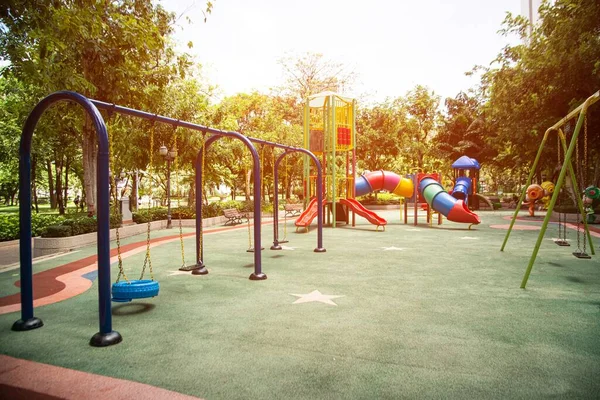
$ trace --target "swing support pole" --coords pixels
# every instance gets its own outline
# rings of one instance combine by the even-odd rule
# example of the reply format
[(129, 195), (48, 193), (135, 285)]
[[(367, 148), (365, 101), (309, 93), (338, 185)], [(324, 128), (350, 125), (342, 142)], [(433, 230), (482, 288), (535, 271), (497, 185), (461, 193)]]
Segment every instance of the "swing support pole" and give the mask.
[[(571, 173), (571, 177), (574, 178), (571, 163), (571, 158), (576, 145), (579, 133), (583, 125), (588, 107), (600, 99), (600, 90), (587, 99), (582, 104), (545, 132), (543, 141), (529, 176), (528, 183), (530, 182), (540, 157), (541, 151), (546, 140), (548, 132), (556, 129), (578, 114), (579, 115), (575, 129), (565, 156), (565, 161), (561, 169), (556, 186), (545, 217), (536, 243), (520, 287), (525, 288), (544, 236), (553, 210), (564, 182), (567, 170)], [(581, 199), (577, 190), (577, 185), (575, 180), (573, 179), (574, 188), (576, 191), (580, 212), (583, 212)], [(516, 218), (520, 205), (521, 201), (524, 196), (527, 187), (521, 195), (520, 201), (511, 224), (511, 229)], [(588, 234), (591, 244), (587, 223), (584, 218), (585, 230)], [(592, 245), (592, 251), (594, 255), (593, 245)]]
[[(278, 229), (278, 204), (279, 200), (278, 183), (279, 177), (278, 168), (282, 160), (287, 156), (293, 152), (300, 152), (312, 159), (317, 169), (317, 180), (319, 183), (322, 179), (322, 167), (320, 162), (316, 156), (310, 151), (303, 149), (294, 149), (292, 150), (286, 149), (286, 151), (278, 157), (274, 165), (274, 231), (274, 235), (273, 246), (269, 249), (274, 250), (281, 250), (282, 248), (279, 242)], [(326, 250), (323, 246), (323, 204), (322, 185), (317, 185), (316, 191), (317, 201), (317, 222), (318, 226), (317, 235), (317, 246), (313, 251), (318, 253), (326, 252)]]
[(98, 289), (99, 332), (90, 339), (90, 345), (97, 347), (104, 347), (122, 342), (122, 336), (112, 329), (111, 298), (109, 219), (109, 145), (106, 125), (96, 105), (93, 101), (78, 93), (66, 91), (60, 91), (49, 95), (40, 101), (28, 116), (22, 133), (19, 154), (19, 196), (20, 218), (20, 266), (21, 288), (21, 319), (15, 322), (11, 329), (15, 331), (24, 331), (39, 328), (43, 326), (42, 320), (34, 316), (31, 226), (31, 163), (30, 158), (32, 137), (36, 126), (44, 111), (54, 103), (65, 101), (70, 101), (79, 104), (90, 118), (95, 129), (98, 146), (97, 169), (97, 228)]

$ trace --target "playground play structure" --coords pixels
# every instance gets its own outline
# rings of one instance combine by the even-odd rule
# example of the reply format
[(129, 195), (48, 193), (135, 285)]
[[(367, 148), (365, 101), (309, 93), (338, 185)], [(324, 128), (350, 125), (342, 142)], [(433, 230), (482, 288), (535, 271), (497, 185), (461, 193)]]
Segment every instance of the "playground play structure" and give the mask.
[[(600, 91), (597, 91), (562, 119), (546, 130), (543, 137), (526, 183), (520, 197), (500, 251), (504, 250), (521, 206), (530, 186), (543, 151), (551, 133), (556, 133), (558, 137), (557, 144), (558, 161), (563, 160), (559, 175), (537, 240), (521, 283), (521, 288), (525, 288), (544, 237), (551, 216), (564, 185), (567, 174), (569, 175), (576, 199), (580, 216), (577, 221), (577, 250), (572, 254), (578, 258), (591, 258), (586, 252), (587, 243), (593, 256), (595, 253), (588, 225), (588, 213), (585, 209), (590, 207), (600, 196), (598, 188), (591, 185), (580, 194), (578, 183), (586, 180), (587, 154), (587, 114), (588, 108), (600, 99)], [(563, 127), (577, 116), (577, 122), (571, 137), (568, 149), (566, 143), (566, 136)], [(582, 127), (584, 131), (583, 142), (583, 158), (579, 158), (579, 137)], [(565, 239), (560, 237), (561, 222), (559, 218), (559, 236), (558, 245), (565, 245)], [(580, 239), (580, 222), (583, 222), (583, 240)], [(574, 152), (576, 168), (575, 170), (572, 163)], [(542, 197), (538, 192), (537, 196)]]
[[(317, 203), (318, 195), (313, 197), (322, 185), (325, 198), (323, 204), (328, 209), (326, 222), (335, 228), (337, 222), (350, 223), (350, 214), (352, 214), (352, 226), (355, 226), (355, 216), (359, 215), (375, 226), (384, 228), (388, 221), (366, 208), (355, 198), (374, 191), (385, 190), (400, 196), (411, 198), (415, 209), (414, 224), (417, 225), (417, 202), (426, 202), (429, 208), (455, 222), (474, 224), (480, 223), (479, 217), (468, 208), (469, 198), (473, 198), (474, 177), (464, 177), (457, 179), (453, 197), (448, 193), (439, 182), (440, 178), (439, 174), (414, 174), (404, 177), (389, 171), (373, 171), (356, 177), (356, 157), (355, 100), (332, 92), (324, 92), (309, 97), (305, 103), (304, 116), (304, 146), (321, 159), (324, 180), (320, 180), (305, 156), (303, 184), (306, 198), (311, 199), (304, 211), (295, 222), (297, 229), (307, 230), (319, 211)], [(456, 171), (468, 169), (479, 170), (479, 164), (475, 161), (476, 169), (471, 159), (465, 156), (469, 161), (468, 166), (456, 167)], [(405, 223), (407, 223), (407, 212), (405, 208)]]
[[(105, 122), (99, 110), (104, 110), (110, 114), (116, 113), (148, 120), (154, 124), (159, 122), (203, 133), (203, 144), (196, 157), (196, 188), (202, 188), (204, 159), (208, 147), (218, 139), (225, 137), (241, 140), (251, 153), (253, 162), (254, 228), (254, 246), (261, 249), (261, 179), (260, 158), (253, 143), (283, 149), (284, 153), (279, 157), (278, 162), (291, 152), (301, 152), (314, 161), (317, 179), (321, 179), (322, 172), (319, 160), (309, 150), (248, 137), (236, 132), (220, 130), (121, 106), (87, 98), (75, 92), (61, 91), (52, 94), (41, 100), (30, 113), (24, 125), (19, 152), (20, 267), (21, 289), (21, 318), (13, 324), (12, 329), (16, 331), (25, 331), (43, 327), (42, 320), (34, 316), (31, 230), (31, 144), (35, 127), (46, 109), (56, 102), (69, 101), (80, 104), (91, 119), (98, 139), (97, 176), (97, 247), (99, 322), (99, 331), (90, 339), (90, 345), (100, 347), (116, 344), (122, 342), (122, 336), (112, 329), (110, 260), (109, 209), (109, 186), (110, 142)], [(127, 280), (117, 287), (116, 300), (128, 301), (134, 298), (152, 297), (158, 294), (158, 285), (152, 280), (140, 280)], [(186, 267), (185, 262), (181, 269), (190, 270), (195, 274), (204, 275), (208, 273), (204, 260), (202, 208), (203, 204), (202, 190), (196, 190), (196, 262), (194, 266)], [(317, 215), (318, 223), (317, 246), (314, 251), (318, 253), (324, 252), (322, 233), (322, 203), (321, 188), (317, 187)], [(261, 251), (254, 251), (254, 271), (250, 276), (250, 280), (263, 280), (268, 278), (262, 271)]]

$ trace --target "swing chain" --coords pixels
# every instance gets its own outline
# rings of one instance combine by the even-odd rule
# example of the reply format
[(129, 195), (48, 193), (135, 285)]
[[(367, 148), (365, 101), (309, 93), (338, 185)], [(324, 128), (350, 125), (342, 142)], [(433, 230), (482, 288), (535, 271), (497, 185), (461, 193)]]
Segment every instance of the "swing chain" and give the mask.
[[(577, 253), (582, 253), (580, 239), (580, 218), (578, 216), (577, 220), (577, 224), (576, 226), (577, 232)], [(585, 239), (584, 241), (584, 247), (585, 245)], [(585, 252), (585, 248), (584, 251), (582, 252)]]
[[(262, 186), (264, 179), (263, 173), (264, 171), (264, 157), (265, 149), (266, 145), (262, 145), (260, 152), (260, 158), (259, 163), (260, 161), (259, 170), (261, 179), (259, 183), (261, 189), (261, 193), (263, 192), (262, 190)], [(247, 251), (248, 252), (253, 252), (254, 250), (254, 246), (252, 240), (251, 230), (250, 225), (250, 218), (249, 213), (246, 213), (248, 235), (248, 239), (249, 247)]]
[[(151, 279), (154, 280), (151, 258), (150, 248), (151, 232), (151, 214), (150, 212), (152, 200), (152, 195), (151, 184), (149, 186), (148, 218), (147, 224), (146, 247), (146, 252), (143, 266), (140, 278), (141, 281), (145, 273), (146, 268), (148, 267), (151, 275)], [(154, 141), (154, 137), (156, 124), (156, 120), (153, 119), (151, 128), (150, 137), (150, 149), (148, 174), (151, 183), (151, 173), (153, 163)]]
[[(202, 146), (201, 172), (202, 183), (202, 187), (195, 189), (201, 191), (201, 196), (203, 202), (204, 200), (204, 195), (203, 191), (204, 183), (205, 167), (206, 145), (206, 132), (203, 132), (201, 147)], [(199, 231), (199, 237), (198, 246), (199, 252), (198, 257), (204, 257), (203, 256), (203, 207), (201, 207), (200, 222), (201, 220), (200, 226), (195, 228)], [(198, 260), (203, 262), (202, 258)]]
[(253, 248), (250, 224), (250, 219), (248, 214), (246, 214), (247, 223), (248, 239), (249, 246), (248, 250), (254, 249)]
[[(126, 275), (124, 271), (121, 250), (120, 238), (120, 234), (119, 225), (116, 228), (116, 238), (117, 250), (118, 266), (119, 272), (117, 276), (116, 282), (118, 283), (122, 276), (125, 280), (125, 281), (130, 282)], [(109, 159), (109, 168), (113, 175), (112, 174), (113, 179), (115, 175), (114, 164), (113, 136), (113, 129), (108, 129), (109, 151), (110, 154)], [(114, 109), (115, 105), (113, 103), (113, 108), (108, 111), (107, 123), (110, 125), (114, 113)], [(116, 186), (115, 188), (115, 196), (116, 194)]]
[[(179, 226), (179, 234), (181, 254), (182, 264), (180, 268), (186, 269), (187, 267), (185, 261), (185, 253), (184, 242), (183, 238), (181, 209), (179, 191), (179, 157), (175, 157), (174, 165), (175, 171), (175, 181), (177, 197), (177, 202)], [(174, 144), (173, 147), (176, 154), (178, 150), (177, 141), (178, 136), (177, 133), (177, 126), (175, 126)]]
[(145, 270), (148, 265), (149, 269), (151, 276), (152, 280), (154, 280), (154, 278), (152, 268), (150, 252), (150, 230), (151, 232), (150, 216), (147, 225), (146, 250), (145, 259), (140, 277), (140, 281), (142, 279), (145, 273)]
[[(566, 228), (561, 221), (561, 217), (563, 213), (562, 209), (558, 214), (558, 241), (566, 243)], [(561, 139), (560, 132), (557, 136), (557, 168), (561, 167)], [(558, 201), (559, 205), (562, 204), (561, 198), (562, 196), (562, 190), (558, 195)], [(565, 222), (566, 224), (566, 214), (565, 216)]]
[[(587, 116), (587, 112), (584, 118), (584, 157), (582, 165), (583, 165), (584, 170), (584, 174), (587, 175), (587, 164), (588, 144), (588, 131)], [(585, 182), (581, 182), (581, 184), (585, 186)]]
[(120, 248), (120, 238), (119, 229), (117, 226), (116, 233), (116, 242), (117, 246), (118, 264), (119, 272), (116, 280), (117, 284), (120, 280), (121, 276), (123, 277), (125, 281), (129, 282), (129, 280), (126, 275), (124, 271), (121, 253)]
[[(288, 205), (287, 204), (288, 199), (287, 198), (288, 176), (288, 159), (286, 154), (284, 162), (284, 186), (283, 190), (284, 200), (285, 198), (284, 204)], [(287, 242), (287, 213), (285, 210), (285, 206), (284, 209), (284, 235), (283, 240)], [(286, 152), (287, 153), (287, 149)]]

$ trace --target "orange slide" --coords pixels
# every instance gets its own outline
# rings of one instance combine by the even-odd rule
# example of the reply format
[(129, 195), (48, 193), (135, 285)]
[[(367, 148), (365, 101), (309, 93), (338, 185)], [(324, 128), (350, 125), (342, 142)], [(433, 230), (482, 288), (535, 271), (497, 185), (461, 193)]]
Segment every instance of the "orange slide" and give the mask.
[(360, 216), (368, 220), (372, 224), (379, 226), (384, 226), (384, 228), (388, 221), (376, 214), (376, 213), (365, 208), (361, 203), (354, 199), (340, 199), (339, 203), (347, 206), (351, 210)]
[(307, 207), (298, 218), (295, 222), (296, 227), (301, 227), (308, 228), (318, 213), (318, 204), (316, 196), (309, 203)]

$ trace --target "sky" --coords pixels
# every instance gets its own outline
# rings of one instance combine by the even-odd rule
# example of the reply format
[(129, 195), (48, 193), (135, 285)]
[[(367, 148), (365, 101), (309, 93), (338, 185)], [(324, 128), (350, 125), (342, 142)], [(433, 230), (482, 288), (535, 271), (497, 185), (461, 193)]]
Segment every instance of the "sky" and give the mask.
[[(285, 81), (280, 59), (290, 56), (298, 58), (307, 53), (322, 53), (325, 59), (338, 63), (357, 74), (358, 78), (351, 91), (344, 94), (372, 101), (380, 101), (401, 96), (418, 84), (426, 86), (443, 98), (450, 97), (477, 85), (478, 78), (464, 75), (476, 65), (488, 66), (507, 44), (517, 44), (518, 38), (501, 36), (498, 32), (508, 11), (514, 14), (521, 14), (522, 0), (302, 0), (213, 0), (214, 7), (206, 22), (202, 13), (206, 0), (162, 0), (161, 4), (168, 10), (183, 16), (178, 19), (175, 37), (180, 50), (190, 52), (202, 66), (204, 75), (211, 84), (218, 85), (222, 97), (254, 90), (266, 93), (273, 87), (283, 85)], [(190, 40), (194, 45), (191, 50), (185, 46)], [(194, 21), (190, 25), (185, 17)]]

